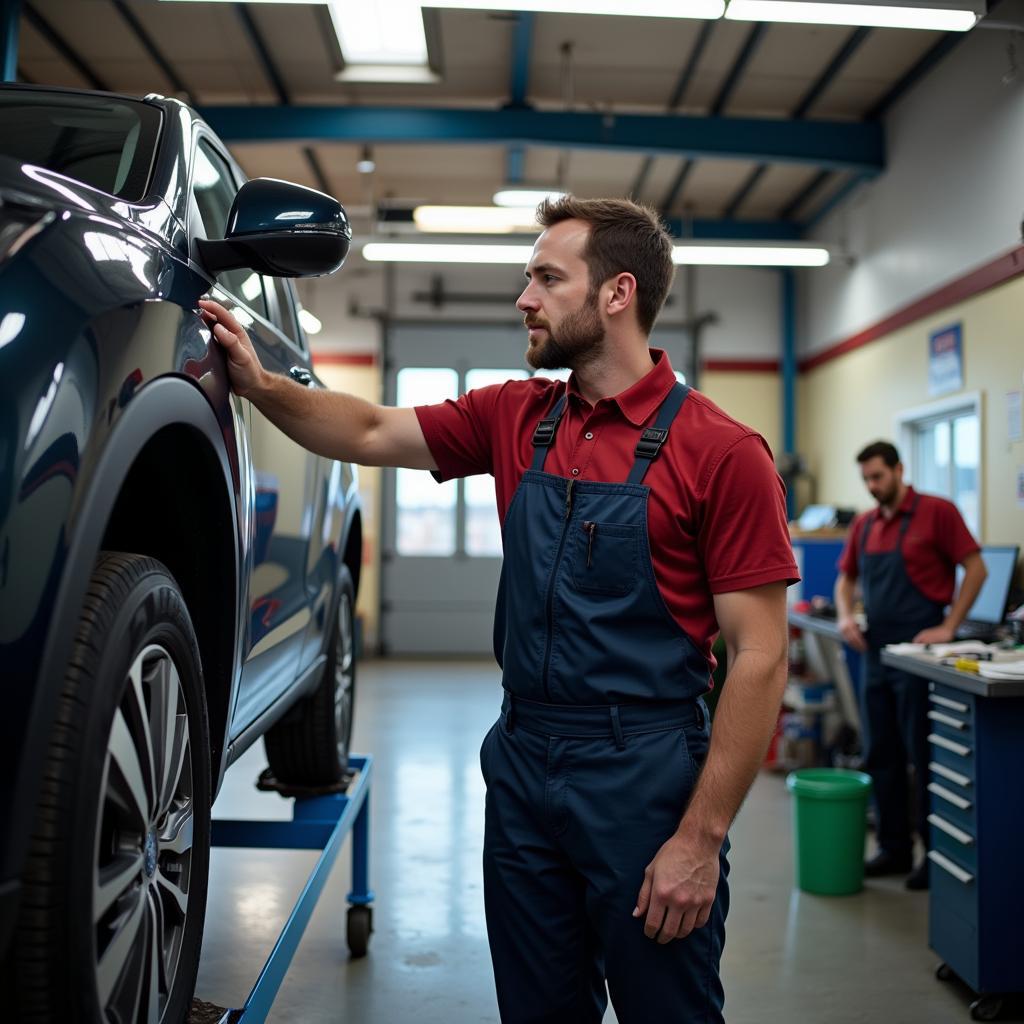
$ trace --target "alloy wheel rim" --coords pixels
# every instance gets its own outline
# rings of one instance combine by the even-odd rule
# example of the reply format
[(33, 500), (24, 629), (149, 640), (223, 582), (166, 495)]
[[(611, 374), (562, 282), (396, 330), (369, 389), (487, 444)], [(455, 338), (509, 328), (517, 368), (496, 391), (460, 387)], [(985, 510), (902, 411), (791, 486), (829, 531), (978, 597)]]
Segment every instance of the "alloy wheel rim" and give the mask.
[(337, 630), (336, 634), (334, 703), (336, 734), (339, 758), (343, 760), (347, 759), (347, 749), (351, 728), (354, 680), (354, 638), (352, 626), (352, 608), (350, 596), (343, 592), (339, 601)]
[(111, 724), (101, 786), (94, 845), (92, 911), (95, 980), (104, 1021), (114, 1024), (160, 1024), (178, 971), (189, 900), (193, 842), (193, 765), (187, 708), (180, 676), (169, 651), (157, 643), (142, 649), (133, 662)]

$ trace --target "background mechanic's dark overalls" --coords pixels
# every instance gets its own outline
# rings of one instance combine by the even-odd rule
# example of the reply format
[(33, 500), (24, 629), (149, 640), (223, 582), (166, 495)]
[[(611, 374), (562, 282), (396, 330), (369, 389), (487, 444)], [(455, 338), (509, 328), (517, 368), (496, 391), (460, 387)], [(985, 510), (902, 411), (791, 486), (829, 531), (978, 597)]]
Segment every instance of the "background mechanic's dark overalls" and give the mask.
[(864, 769), (872, 776), (877, 815), (877, 837), (879, 848), (898, 859), (911, 858), (913, 842), (910, 826), (907, 762), (914, 766), (914, 825), (924, 844), (928, 846), (928, 799), (927, 682), (881, 663), (881, 650), (886, 644), (912, 641), (919, 631), (941, 624), (944, 618), (944, 605), (926, 598), (910, 579), (901, 548), (920, 498), (916, 498), (901, 524), (895, 549), (868, 554), (867, 547), (871, 529), (882, 517), (877, 511), (866, 519), (860, 540), (859, 576), (868, 620), (862, 711)]
[(606, 1007), (605, 978), (621, 1024), (657, 1021), (722, 1022), (723, 993), (718, 974), (728, 902), (726, 843), (720, 856), (721, 878), (709, 924), (663, 946), (643, 935), (644, 919), (631, 917), (647, 866), (678, 826), (707, 751), (710, 727), (701, 695), (708, 687), (709, 665), (669, 613), (658, 590), (649, 552), (646, 487), (640, 483), (689, 390), (677, 384), (659, 408), (655, 429), (644, 429), (627, 483), (579, 481), (542, 472), (565, 405), (565, 395), (536, 429), (534, 466), (525, 473), (508, 508), (504, 530), (505, 555), (495, 622), (495, 647), (506, 691), (501, 717), (485, 738), (480, 756), (487, 789), (484, 871), (487, 922), (500, 1011), (504, 1023), (598, 1024)]

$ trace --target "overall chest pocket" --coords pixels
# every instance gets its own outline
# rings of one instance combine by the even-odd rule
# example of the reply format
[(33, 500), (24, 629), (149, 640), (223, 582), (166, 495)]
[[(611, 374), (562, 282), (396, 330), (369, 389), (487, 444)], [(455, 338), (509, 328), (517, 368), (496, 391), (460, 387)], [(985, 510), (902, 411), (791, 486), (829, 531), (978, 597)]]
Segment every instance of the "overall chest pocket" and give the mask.
[(624, 595), (633, 589), (638, 579), (640, 531), (639, 526), (614, 524), (588, 520), (579, 524), (575, 530), (573, 566), (573, 581), (576, 588), (584, 592), (613, 595)]

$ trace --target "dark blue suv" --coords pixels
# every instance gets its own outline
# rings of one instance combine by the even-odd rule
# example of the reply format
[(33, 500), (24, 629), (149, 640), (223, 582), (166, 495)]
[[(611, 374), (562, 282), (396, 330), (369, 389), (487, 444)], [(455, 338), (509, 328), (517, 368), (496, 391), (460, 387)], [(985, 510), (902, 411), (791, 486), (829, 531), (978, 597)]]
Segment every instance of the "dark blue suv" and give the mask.
[(296, 184), (245, 177), (214, 134), (192, 109), (176, 101), (5, 85), (0, 88), (0, 771), (0, 1001), (6, 1019), (119, 1022), (182, 1022), (191, 1003), (200, 949), (207, 888), (211, 804), (229, 764), (262, 735), (273, 774), (287, 784), (318, 786), (338, 781), (347, 759), (354, 693), (354, 606), (361, 562), (361, 517), (353, 467), (310, 455), (229, 390), (224, 358), (196, 307), (204, 293), (224, 301), (247, 327), (264, 365), (317, 388), (290, 277), (331, 273), (342, 265), (352, 236), (344, 211), (334, 199)]

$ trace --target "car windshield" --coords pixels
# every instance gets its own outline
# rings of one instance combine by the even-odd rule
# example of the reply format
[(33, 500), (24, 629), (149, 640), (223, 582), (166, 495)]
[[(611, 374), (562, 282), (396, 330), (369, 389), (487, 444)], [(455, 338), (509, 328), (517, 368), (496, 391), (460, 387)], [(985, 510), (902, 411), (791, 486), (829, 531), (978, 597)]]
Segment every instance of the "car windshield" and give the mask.
[(47, 92), (27, 89), (0, 90), (0, 154), (62, 174), (122, 199), (135, 202), (145, 194), (161, 122), (161, 111), (144, 103), (120, 98)]

